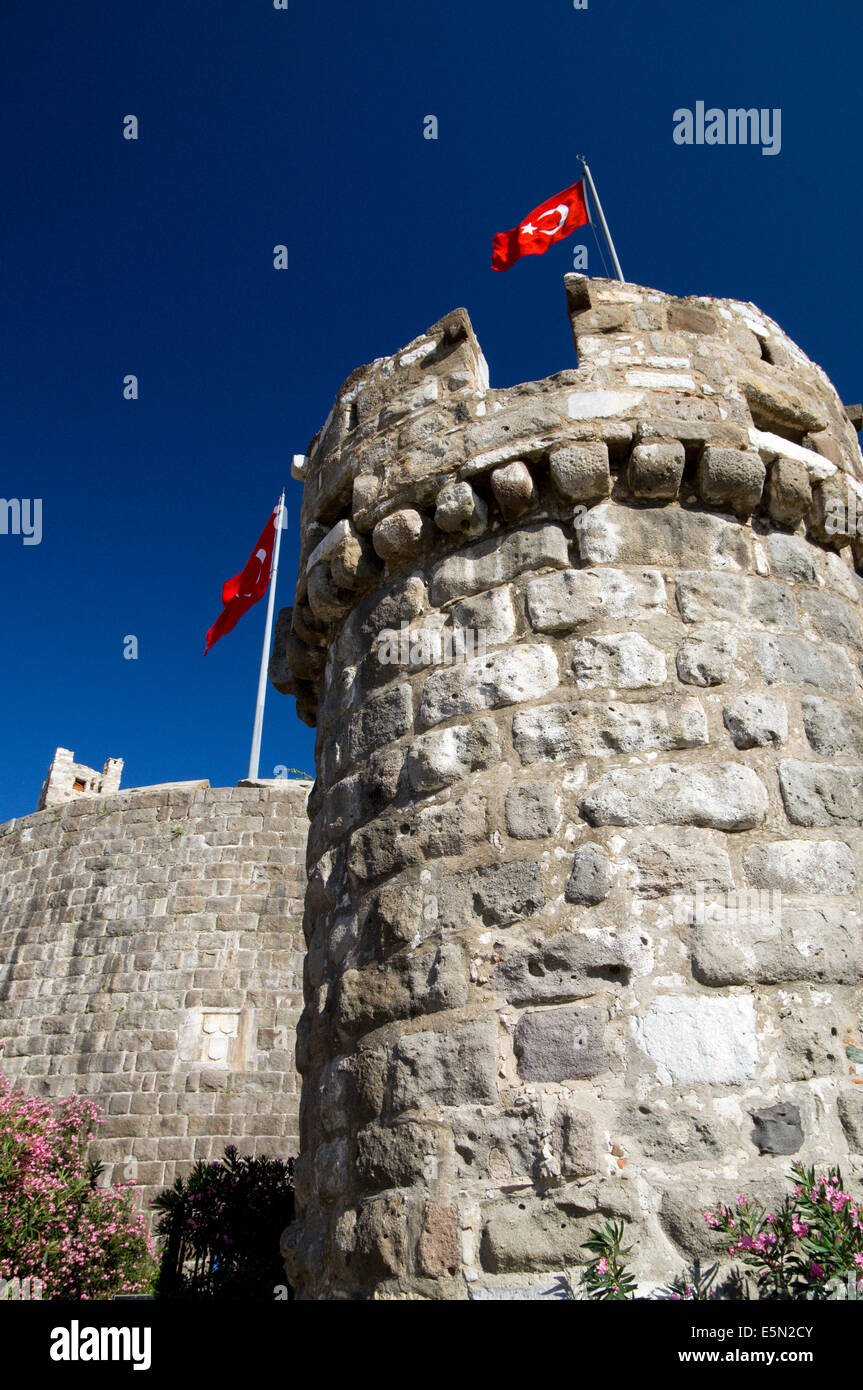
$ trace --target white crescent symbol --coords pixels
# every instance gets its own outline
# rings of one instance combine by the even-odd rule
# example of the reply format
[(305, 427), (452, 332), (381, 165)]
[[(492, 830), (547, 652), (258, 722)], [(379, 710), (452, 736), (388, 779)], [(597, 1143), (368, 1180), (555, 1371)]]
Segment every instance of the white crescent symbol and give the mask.
[(554, 216), (556, 214), (560, 214), (558, 224), (550, 230), (538, 228), (537, 230), (549, 236), (555, 235), (563, 226), (569, 214), (569, 209), (567, 205), (559, 205), (554, 209), (550, 210), (540, 215), (541, 218)]

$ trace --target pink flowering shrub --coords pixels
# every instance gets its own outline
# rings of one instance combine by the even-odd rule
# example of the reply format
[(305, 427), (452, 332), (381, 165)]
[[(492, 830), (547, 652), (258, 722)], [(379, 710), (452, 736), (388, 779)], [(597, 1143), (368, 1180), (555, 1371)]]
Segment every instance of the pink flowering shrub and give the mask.
[[(795, 1162), (791, 1171), (792, 1190), (774, 1211), (767, 1211), (745, 1197), (739, 1197), (734, 1208), (721, 1205), (703, 1214), (708, 1225), (728, 1239), (727, 1255), (743, 1264), (744, 1272), (734, 1268), (716, 1288), (719, 1263), (703, 1271), (698, 1263), (654, 1296), (677, 1301), (694, 1301), (726, 1297), (774, 1300), (819, 1300), (847, 1297), (863, 1298), (863, 1210), (845, 1189), (841, 1172), (833, 1166), (824, 1174)], [(582, 1244), (594, 1254), (581, 1276), (581, 1286), (587, 1298), (635, 1300), (637, 1284), (625, 1267), (629, 1248), (623, 1248), (624, 1223), (608, 1224)], [(754, 1291), (748, 1288), (749, 1279), (754, 1280)]]
[(836, 1280), (854, 1285), (863, 1294), (863, 1212), (845, 1189), (840, 1169), (833, 1167), (824, 1175), (795, 1162), (791, 1175), (793, 1190), (775, 1211), (766, 1211), (742, 1196), (734, 1208), (720, 1206), (703, 1214), (708, 1225), (729, 1238), (727, 1254), (740, 1260), (753, 1273), (759, 1297), (770, 1299), (827, 1298)]
[(0, 1070), (0, 1279), (31, 1278), (42, 1282), (42, 1298), (107, 1299), (119, 1293), (135, 1294), (147, 1289), (153, 1273), (152, 1250), (142, 1216), (133, 1210), (133, 1183), (109, 1187), (96, 1186), (101, 1166), (87, 1160), (88, 1146), (102, 1115), (95, 1103), (76, 1096), (58, 1102), (44, 1101), (15, 1090)]

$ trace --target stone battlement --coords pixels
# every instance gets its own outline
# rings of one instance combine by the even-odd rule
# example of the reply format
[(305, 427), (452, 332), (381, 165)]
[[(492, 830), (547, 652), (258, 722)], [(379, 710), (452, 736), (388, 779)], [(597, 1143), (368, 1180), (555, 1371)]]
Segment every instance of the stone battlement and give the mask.
[(768, 317), (751, 304), (700, 298), (679, 299), (640, 286), (566, 276), (567, 299), (579, 366), (543, 380), (494, 391), (466, 311), (455, 310), (398, 353), (358, 369), (347, 379), (305, 462), (301, 559), (294, 607), (280, 614), (270, 678), (279, 690), (297, 695), (299, 716), (313, 724), (324, 656), (333, 632), (362, 597), (390, 576), (511, 524), (565, 519), (607, 499), (626, 506), (682, 506), (793, 530), (802, 524), (809, 539), (837, 550), (850, 543), (856, 560), (863, 558), (856, 522), (863, 512), (863, 462), (854, 426), (828, 378)]

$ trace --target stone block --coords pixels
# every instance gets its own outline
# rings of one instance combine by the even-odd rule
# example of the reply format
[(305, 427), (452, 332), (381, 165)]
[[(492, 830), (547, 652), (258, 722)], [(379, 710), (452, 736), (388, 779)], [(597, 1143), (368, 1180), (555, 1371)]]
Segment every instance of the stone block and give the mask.
[(612, 880), (612, 870), (611, 863), (604, 851), (597, 845), (588, 844), (581, 847), (576, 851), (565, 892), (566, 901), (585, 906), (593, 906), (605, 900), (611, 890)]
[(357, 1174), (364, 1187), (371, 1188), (406, 1187), (423, 1181), (429, 1170), (429, 1161), (437, 1154), (438, 1136), (435, 1128), (413, 1122), (400, 1122), (390, 1125), (374, 1123), (361, 1128), (357, 1134)]
[(383, 693), (368, 700), (354, 718), (350, 732), (351, 760), (361, 760), (374, 750), (411, 732), (413, 721), (412, 693), (409, 685), (400, 685), (387, 690)]
[(533, 916), (544, 904), (541, 865), (534, 861), (513, 861), (468, 870), (436, 880), (424, 894), (424, 914), (440, 930), (463, 930), (476, 925), (504, 927)]
[(666, 609), (665, 584), (657, 570), (625, 571), (609, 568), (594, 570), (566, 570), (531, 581), (527, 587), (527, 611), (535, 631), (553, 633), (568, 632), (594, 622), (624, 618), (639, 621), (649, 620)]
[(443, 531), (449, 534), (456, 533), (463, 533), (471, 536), (479, 534), (487, 528), (487, 508), (485, 503), (467, 482), (454, 482), (444, 487), (438, 495), (436, 502), (435, 523)]
[(511, 532), (503, 537), (495, 534), (465, 552), (445, 558), (434, 567), (430, 584), (430, 597), (434, 606), (440, 606), (453, 599), (464, 598), (510, 581), (526, 571), (548, 569), (566, 569), (570, 563), (567, 539), (561, 527), (553, 525), (542, 525), (533, 529)]
[(459, 1268), (458, 1211), (457, 1206), (446, 1206), (427, 1200), (424, 1205), (422, 1228), (417, 1250), (419, 1272), (427, 1277), (437, 1279), (454, 1276)]
[(787, 840), (752, 846), (744, 853), (744, 863), (747, 876), (756, 887), (791, 894), (841, 895), (853, 892), (856, 885), (856, 873), (853, 853), (845, 842), (832, 840)]
[(854, 606), (843, 599), (822, 591), (812, 589), (801, 594), (801, 604), (808, 613), (817, 632), (829, 642), (848, 645), (858, 652), (863, 651), (863, 625)]
[(677, 440), (668, 442), (640, 443), (633, 450), (627, 465), (627, 486), (634, 497), (656, 501), (672, 501), (677, 497), (683, 476), (685, 460), (685, 452), (682, 444)]
[(534, 505), (537, 499), (536, 488), (530, 472), (525, 463), (519, 459), (493, 470), (490, 476), (490, 483), (492, 491), (505, 520), (511, 521), (520, 517)]
[(663, 653), (639, 634), (629, 632), (599, 636), (588, 636), (575, 643), (571, 649), (570, 660), (575, 681), (580, 689), (590, 690), (598, 686), (632, 689), (663, 685), (667, 677), (666, 659)]
[(790, 1155), (798, 1152), (803, 1143), (804, 1136), (799, 1109), (790, 1103), (772, 1105), (752, 1113), (753, 1127), (753, 1141), (761, 1154), (774, 1155)]
[(630, 858), (635, 870), (635, 890), (641, 897), (654, 898), (685, 891), (691, 893), (694, 885), (701, 884), (704, 892), (730, 889), (734, 886), (729, 857), (725, 849), (714, 843), (708, 832), (670, 829), (654, 835), (630, 849)]
[(726, 622), (738, 624), (747, 620), (792, 629), (799, 627), (793, 597), (786, 587), (767, 579), (723, 572), (689, 571), (679, 575), (676, 586), (677, 605), (684, 622)]
[(477, 719), (470, 724), (452, 726), (423, 735), (411, 744), (406, 759), (407, 776), (414, 791), (423, 794), (441, 789), (477, 770), (495, 766), (500, 760), (500, 747), (496, 727), (490, 719)]
[(612, 488), (607, 445), (602, 442), (590, 442), (555, 448), (549, 454), (549, 465), (551, 480), (558, 493), (566, 500), (577, 503), (587, 503), (608, 497)]
[(801, 537), (772, 533), (765, 538), (772, 569), (777, 578), (798, 583), (815, 583), (816, 577), (812, 547)]
[(837, 1104), (840, 1120), (851, 1152), (858, 1155), (863, 1155), (863, 1088), (840, 1091)]
[(653, 1104), (646, 1101), (638, 1104), (633, 1103), (623, 1108), (618, 1116), (616, 1129), (621, 1135), (633, 1138), (646, 1158), (673, 1163), (698, 1161), (712, 1166), (722, 1158), (723, 1147), (715, 1124), (701, 1112), (693, 1113), (679, 1107), (663, 1103)]
[(482, 641), (488, 647), (509, 641), (516, 630), (517, 623), (512, 586), (505, 585), (462, 601), (454, 606), (452, 613), (452, 622), (454, 634), (460, 629), (474, 634), (474, 649), (470, 648), (467, 637), (465, 641), (465, 655), (472, 655)]
[(854, 826), (863, 824), (863, 767), (808, 763), (790, 759), (779, 764), (780, 789), (787, 816), (792, 823), (805, 826)]
[(692, 943), (692, 967), (695, 978), (710, 986), (787, 983), (806, 980), (817, 984), (857, 984), (861, 971), (860, 928), (854, 914), (844, 909), (789, 906), (773, 901), (773, 895), (753, 893), (751, 906), (748, 895), (737, 894), (731, 907), (711, 903), (702, 909), (702, 920), (694, 925)]
[(553, 834), (560, 820), (560, 809), (553, 784), (546, 781), (534, 781), (521, 784), (510, 789), (505, 800), (505, 814), (507, 831), (514, 838), (522, 840), (544, 839)]
[(684, 641), (677, 650), (676, 667), (679, 680), (685, 684), (706, 687), (724, 683), (731, 675), (737, 654), (737, 639), (733, 634), (717, 629), (704, 631)]
[(755, 1074), (758, 1061), (755, 1009), (751, 998), (739, 996), (714, 998), (697, 995), (663, 995), (653, 1001), (642, 1018), (633, 1022), (635, 1044), (658, 1066), (660, 1076), (666, 1083), (720, 1085), (741, 1085)]
[(378, 522), (372, 532), (372, 544), (377, 555), (388, 564), (396, 565), (416, 557), (423, 536), (423, 518), (415, 509), (407, 508), (392, 513)]
[(592, 825), (692, 825), (727, 831), (751, 830), (765, 820), (768, 803), (767, 792), (759, 777), (751, 768), (736, 763), (724, 763), (714, 765), (670, 764), (648, 769), (618, 770), (607, 773), (588, 791), (579, 806), (580, 814)]
[(525, 1013), (519, 1020), (513, 1037), (519, 1074), (525, 1081), (552, 1082), (594, 1077), (606, 1071), (609, 1063), (605, 1048), (604, 1035), (607, 1015), (603, 1008), (566, 1005)]
[(481, 1238), (480, 1253), (483, 1268), (494, 1274), (548, 1270), (560, 1270), (588, 1262), (592, 1255), (583, 1246), (594, 1228), (602, 1226), (609, 1220), (630, 1217), (632, 1213), (628, 1196), (617, 1183), (597, 1183), (559, 1190), (545, 1198), (524, 1196), (517, 1200), (489, 1204)]
[(703, 501), (708, 505), (730, 510), (741, 516), (748, 516), (760, 502), (766, 475), (765, 466), (757, 453), (708, 445), (703, 449), (698, 468), (698, 490)]
[(490, 1104), (498, 1101), (497, 1080), (498, 1050), (495, 1024), (479, 1021), (455, 1027), (444, 1033), (424, 1032), (402, 1036), (393, 1047), (392, 1074), (392, 1106), (397, 1113), (411, 1109), (434, 1109), (471, 1103)]
[(780, 457), (773, 464), (769, 472), (766, 498), (768, 512), (772, 520), (781, 525), (796, 526), (808, 512), (812, 504), (812, 491), (808, 473), (804, 463)]
[(751, 533), (743, 526), (708, 513), (686, 511), (676, 507), (657, 509), (635, 509), (609, 502), (596, 505), (582, 519), (576, 532), (580, 558), (585, 565), (616, 564), (659, 567), (673, 570), (704, 568), (728, 570), (747, 570), (753, 568), (753, 545)]
[(747, 749), (757, 747), (778, 747), (786, 743), (788, 736), (788, 719), (786, 706), (782, 700), (774, 696), (753, 693), (739, 695), (723, 707), (723, 720), (737, 749)]
[(428, 727), (450, 717), (527, 701), (555, 689), (558, 683), (557, 659), (551, 647), (544, 644), (522, 644), (486, 656), (474, 658), (457, 667), (434, 672), (425, 683), (419, 717), (421, 725)]
[(513, 743), (523, 764), (546, 760), (602, 756), (617, 753), (636, 753), (698, 747), (708, 743), (707, 724), (703, 708), (696, 699), (686, 698), (674, 703), (594, 702), (584, 700), (570, 705), (553, 704), (520, 711), (513, 718)]
[(804, 699), (802, 703), (804, 726), (808, 742), (815, 752), (823, 756), (842, 756), (863, 758), (863, 714), (852, 705), (842, 705), (835, 701), (821, 697), (811, 696)]
[(802, 637), (754, 633), (748, 637), (760, 674), (767, 684), (811, 685), (822, 691), (833, 693), (851, 693), (856, 687), (855, 672), (847, 655), (841, 647), (815, 644)]
[(333, 1018), (338, 1033), (346, 1037), (371, 1030), (394, 1020), (458, 1007), (466, 1003), (469, 992), (469, 979), (466, 959), (460, 945), (451, 942), (389, 957), (386, 963), (367, 965), (364, 970), (348, 969), (340, 977), (336, 987)]
[(506, 955), (496, 968), (494, 981), (510, 1004), (521, 1005), (586, 998), (607, 987), (628, 984), (638, 952), (638, 942), (635, 934), (601, 929), (588, 932), (574, 931), (541, 940), (529, 948)]

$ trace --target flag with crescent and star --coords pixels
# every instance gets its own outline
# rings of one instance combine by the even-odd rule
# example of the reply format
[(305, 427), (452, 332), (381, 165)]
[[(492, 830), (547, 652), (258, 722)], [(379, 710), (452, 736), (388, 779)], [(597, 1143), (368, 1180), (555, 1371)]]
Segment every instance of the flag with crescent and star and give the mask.
[(225, 582), (222, 588), (223, 610), (207, 634), (205, 653), (224, 635), (231, 631), (239, 620), (266, 592), (270, 581), (276, 533), (276, 524), (279, 507), (278, 502), (243, 570)]
[(511, 230), (495, 234), (493, 242), (492, 269), (500, 271), (507, 270), (524, 255), (543, 254), (551, 244), (565, 238), (578, 228), (589, 223), (582, 179), (573, 185), (535, 208), (519, 226)]

